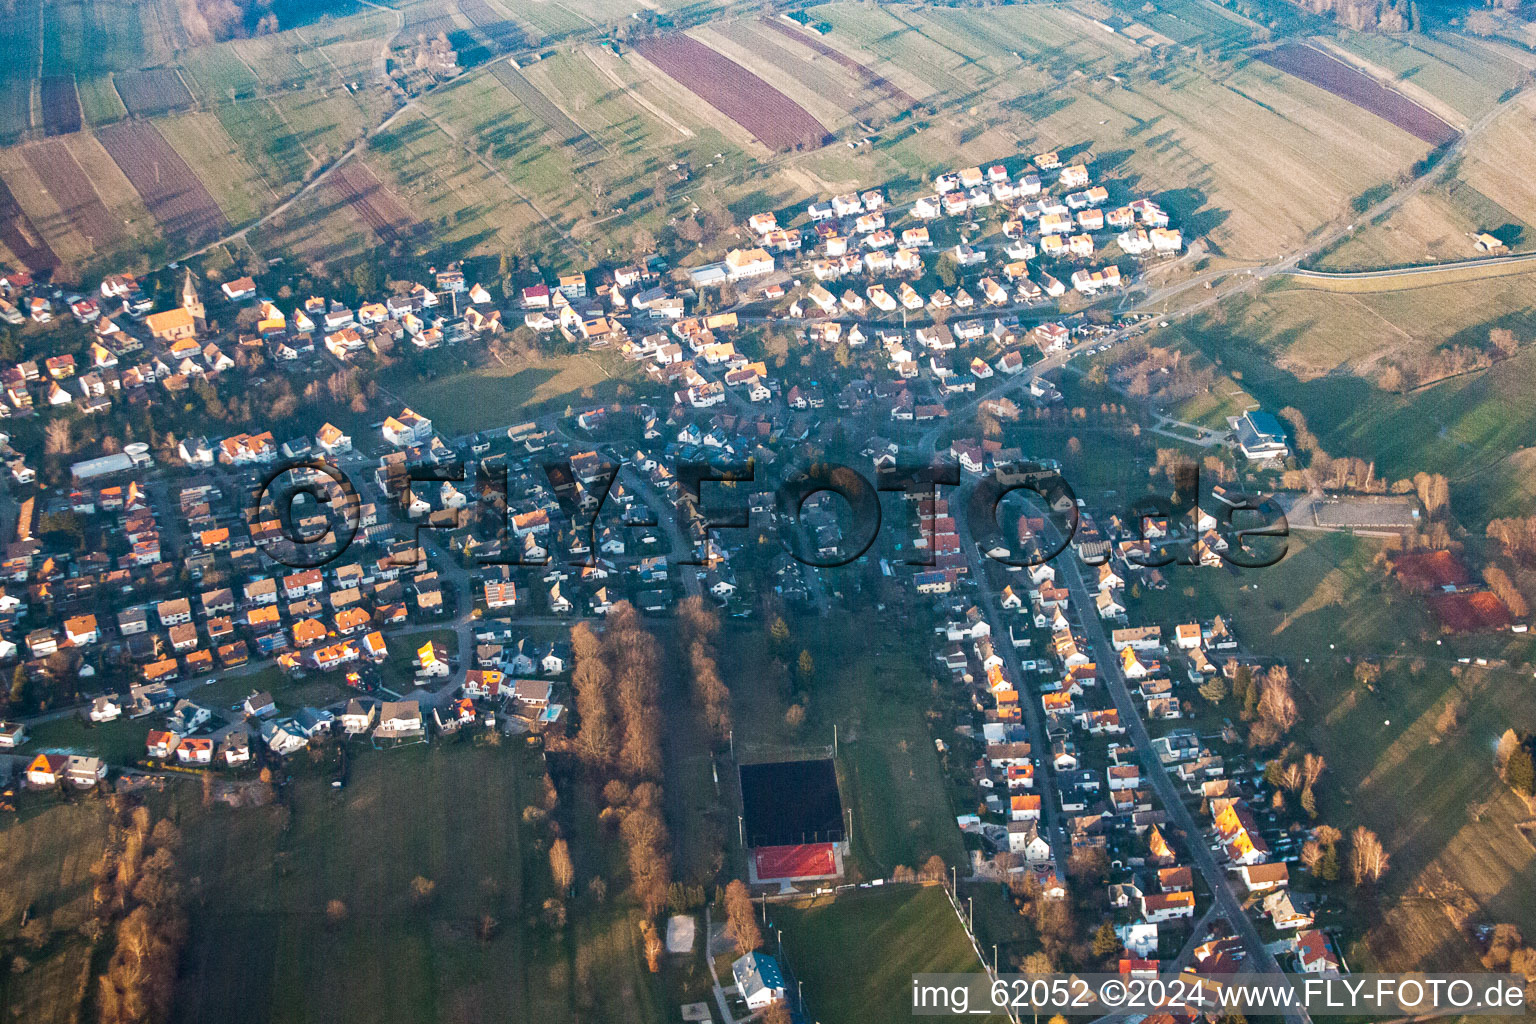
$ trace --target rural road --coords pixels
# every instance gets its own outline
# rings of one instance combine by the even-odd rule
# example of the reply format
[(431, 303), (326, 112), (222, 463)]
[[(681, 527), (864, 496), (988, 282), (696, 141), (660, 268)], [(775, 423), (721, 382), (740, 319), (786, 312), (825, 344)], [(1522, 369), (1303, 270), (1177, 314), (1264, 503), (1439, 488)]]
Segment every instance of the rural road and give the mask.
[[(1213, 306), (1240, 291), (1254, 287), (1269, 277), (1277, 275), (1313, 276), (1337, 279), (1351, 276), (1392, 275), (1394, 268), (1361, 272), (1357, 275), (1331, 275), (1299, 269), (1303, 261), (1326, 250), (1352, 232), (1358, 225), (1367, 224), (1395, 210), (1441, 175), (1464, 150), (1469, 142), (1488, 128), (1511, 104), (1536, 91), (1536, 87), (1528, 87), (1492, 107), (1446, 148), (1441, 158), (1430, 167), (1351, 220), (1323, 233), (1282, 259), (1257, 267), (1205, 274), (1153, 292), (1135, 308), (1145, 311), (1191, 288), (1211, 285), (1219, 277), (1237, 278), (1232, 283), (1212, 288), (1206, 298), (1162, 315), (1166, 320), (1185, 319)], [(1497, 259), (1521, 260), (1529, 257), (1497, 257)], [(1411, 273), (1419, 268), (1398, 268)]]
[(1442, 263), (1370, 270), (1342, 272), (1321, 271), (1296, 268), (1286, 272), (1286, 276), (1323, 280), (1370, 280), (1427, 275), (1469, 268), (1494, 267), (1536, 262), (1536, 252), (1515, 255), (1482, 257)]

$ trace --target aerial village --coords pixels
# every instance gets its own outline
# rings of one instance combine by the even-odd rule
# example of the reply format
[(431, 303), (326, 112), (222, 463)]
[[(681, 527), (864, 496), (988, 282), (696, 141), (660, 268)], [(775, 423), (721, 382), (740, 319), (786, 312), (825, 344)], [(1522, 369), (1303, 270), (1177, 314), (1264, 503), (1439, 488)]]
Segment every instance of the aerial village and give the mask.
[[(250, 771), (290, 757), (324, 734), (384, 748), (467, 732), (559, 737), (570, 727), (569, 654), (560, 623), (603, 614), (623, 599), (654, 615), (695, 594), (747, 618), (764, 592), (796, 605), (825, 605), (831, 574), (779, 552), (765, 559), (752, 531), (713, 531), (674, 473), (678, 462), (749, 458), (768, 468), (823, 449), (823, 427), (837, 421), (869, 430), (858, 452), (876, 472), (954, 412), (1048, 407), (1062, 397), (1044, 373), (1140, 332), (1144, 315), (1084, 316), (1083, 308), (1134, 283), (1146, 262), (1178, 259), (1187, 242), (1158, 202), (1094, 180), (1091, 160), (1046, 154), (938, 174), (929, 193), (898, 200), (879, 187), (749, 217), (742, 245), (707, 263), (662, 258), (496, 284), (472, 281), (458, 264), (352, 306), (320, 296), (276, 300), (250, 275), (213, 285), (177, 268), (170, 304), (133, 276), (111, 275), (86, 295), (16, 272), (0, 272), (0, 318), (13, 325), (71, 323), (85, 330), (82, 347), (0, 365), (0, 446), (7, 464), (0, 658), (15, 666), (0, 744), (20, 782), (36, 789), (97, 786), (116, 772)], [(1201, 686), (1260, 674), (1227, 622), (1140, 622), (1127, 588), (1162, 589), (1169, 571), (1142, 564), (1154, 544), (1185, 543), (1194, 566), (1220, 566), (1227, 541), (1214, 509), (1144, 525), (1085, 508), (1068, 552), (1021, 569), (989, 559), (939, 492), (909, 502), (905, 540), (931, 557), (914, 570), (880, 557), (877, 571), (933, 610), (937, 669), (974, 707), (975, 727), (935, 742), (950, 758), (965, 755), (975, 810), (957, 815), (978, 875), (1063, 899), (1080, 858), (1119, 915), (1126, 971), (1157, 971), (1160, 958), (1212, 975), (1234, 969), (1231, 935), (1189, 933), (1211, 895), (1194, 887), (1195, 853), (1242, 880), (1252, 919), (1291, 938), (1297, 970), (1340, 971), (1338, 955), (1287, 886), (1301, 839), (1270, 807), (1275, 786), (1229, 725), (1213, 733), (1182, 724)], [(366, 377), (378, 356), (480, 346), (520, 325), (548, 343), (610, 351), (643, 367), (644, 395), (447, 437), (421, 412), (377, 394), (369, 436), (329, 421), (280, 437), (258, 420), (227, 436), (189, 435), (158, 449), (141, 439), (40, 477), (38, 458), (11, 446), (26, 419), (73, 414), (103, 436), (148, 407), (217, 400), (281, 377), (351, 369)], [(87, 753), (27, 752), (30, 734), (65, 716), (95, 725), (138, 722), (137, 749), (121, 764)], [(770, 367), (755, 338), (786, 332), (808, 350), (837, 353), (836, 372), (806, 380)], [(968, 479), (1041, 457), (990, 439), (957, 439), (939, 449)], [(323, 707), (285, 703), (244, 680), (275, 668), (286, 679), (339, 679), (348, 695)], [(1258, 411), (1234, 424), (1233, 446), (1257, 464), (1289, 454), (1283, 428)], [(817, 552), (837, 551), (846, 521), (815, 500), (799, 519)], [(337, 501), (284, 509), (273, 472), (294, 489), (350, 485)], [(1008, 547), (1039, 552), (1046, 521), (1018, 516)], [(749, 487), (746, 502), (760, 531), (778, 515), (770, 485)], [(555, 480), (543, 467), (562, 459), (570, 475)]]

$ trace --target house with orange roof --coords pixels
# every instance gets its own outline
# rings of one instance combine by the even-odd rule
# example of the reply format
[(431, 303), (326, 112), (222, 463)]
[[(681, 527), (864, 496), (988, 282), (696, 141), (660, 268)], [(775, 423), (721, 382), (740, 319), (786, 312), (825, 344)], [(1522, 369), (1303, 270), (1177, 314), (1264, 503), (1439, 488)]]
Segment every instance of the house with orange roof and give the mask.
[(146, 740), (146, 748), (149, 758), (164, 759), (170, 757), (175, 751), (181, 742), (181, 738), (175, 732), (153, 730), (148, 733)]
[(27, 785), (39, 788), (51, 788), (60, 784), (68, 765), (68, 756), (60, 754), (38, 754), (29, 765), (26, 774)]
[(1018, 794), (1010, 797), (1010, 820), (1015, 821), (1030, 821), (1039, 819), (1041, 810), (1041, 797), (1036, 794)]
[(300, 648), (310, 646), (320, 642), (328, 635), (325, 625), (316, 619), (303, 619), (294, 623), (291, 628), (291, 633), (294, 646)]
[(1195, 897), (1193, 892), (1173, 892), (1169, 893), (1143, 893), (1141, 901), (1141, 913), (1144, 920), (1150, 923), (1160, 923), (1181, 918), (1193, 918), (1195, 909)]
[(178, 761), (184, 764), (208, 764), (212, 762), (215, 743), (213, 739), (206, 737), (190, 737), (180, 741), (175, 751)]

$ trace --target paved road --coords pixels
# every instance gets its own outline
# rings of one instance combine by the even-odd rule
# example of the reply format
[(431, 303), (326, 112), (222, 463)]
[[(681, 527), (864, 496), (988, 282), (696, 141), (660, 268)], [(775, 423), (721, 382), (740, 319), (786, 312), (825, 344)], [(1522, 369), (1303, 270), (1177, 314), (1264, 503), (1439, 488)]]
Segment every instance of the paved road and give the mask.
[[(1113, 650), (1102, 620), (1090, 611), (1094, 608), (1093, 598), (1083, 580), (1077, 559), (1068, 551), (1053, 562), (1058, 571), (1058, 585), (1064, 582), (1071, 593), (1071, 604), (1081, 610), (1082, 629), (1095, 652), (1100, 679), (1106, 684), (1151, 782), (1170, 823), (1184, 833), (1185, 844), (1195, 868), (1204, 877), (1219, 910), (1248, 949), (1247, 965), (1258, 973), (1282, 973), (1277, 961), (1265, 946), (1250, 918), (1243, 912), (1238, 894), (1222, 866), (1218, 864), (1205, 842), (1205, 833), (1195, 820), (1153, 748), (1151, 738)], [(1286, 1016), (1294, 1024), (1311, 1020), (1305, 1011), (1298, 1010)]]
[(1318, 271), (1298, 268), (1287, 271), (1287, 275), (1306, 279), (1329, 280), (1371, 280), (1430, 275), (1469, 268), (1495, 267), (1536, 262), (1536, 252), (1514, 255), (1481, 257), (1435, 264), (1345, 272)]
[[(965, 554), (970, 576), (976, 585), (979, 603), (991, 628), (994, 647), (1007, 664), (1008, 671), (1018, 690), (1035, 758), (1040, 767), (1034, 792), (1041, 797), (1042, 811), (1040, 827), (1051, 846), (1060, 878), (1064, 879), (1070, 852), (1070, 847), (1061, 813), (1054, 768), (1050, 764), (1051, 747), (1047, 737), (1044, 710), (1038, 695), (1022, 670), (1019, 657), (1009, 638), (1009, 621), (1023, 622), (1024, 616), (1014, 612), (1011, 621), (1001, 608), (996, 588), (987, 572), (986, 559), (979, 553), (965, 509), (973, 483), (954, 492), (950, 502), (962, 550)], [(1021, 569), (1019, 582), (1028, 582)]]

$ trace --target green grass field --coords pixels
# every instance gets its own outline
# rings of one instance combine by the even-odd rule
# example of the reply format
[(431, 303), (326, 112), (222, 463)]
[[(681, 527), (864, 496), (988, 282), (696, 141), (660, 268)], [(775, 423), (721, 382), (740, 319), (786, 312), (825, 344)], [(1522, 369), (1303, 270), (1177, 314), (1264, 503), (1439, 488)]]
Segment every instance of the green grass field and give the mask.
[(385, 383), (408, 389), (413, 407), (433, 419), (440, 431), (454, 435), (521, 422), (541, 411), (561, 410), (568, 404), (611, 399), (618, 384), (628, 379), (633, 368), (607, 355), (596, 353), (509, 359), (506, 366), (495, 364), (467, 372), (448, 373), (422, 382), (406, 371), (394, 375)]
[[(918, 973), (980, 973), (982, 966), (941, 887), (898, 886), (880, 890), (858, 891), (786, 905), (775, 905), (770, 911), (770, 923), (782, 930), (785, 956), (796, 977), (803, 983), (805, 1001), (812, 1018), (827, 1024), (881, 1024), (898, 1020), (923, 1019), (912, 1014), (911, 976)], [(970, 1019), (1003, 1021), (1006, 1017), (975, 1014)]]
[[(192, 1022), (216, 1015), (235, 1022), (285, 1020), (451, 1022), (490, 1020), (568, 1022), (623, 1019), (652, 1024), (673, 1020), (677, 1000), (702, 995), (699, 963), (671, 963), (659, 979), (646, 971), (640, 937), (596, 833), (595, 806), (577, 791), (565, 815), (582, 886), (597, 873), (610, 878), (612, 894), (600, 903), (583, 894), (564, 929), (544, 922), (540, 908), (552, 891), (547, 860), (548, 826), (525, 822), (522, 809), (540, 798), (543, 761), (524, 745), (476, 746), (466, 740), (387, 751), (360, 750), (351, 759), (346, 789), (331, 789), (328, 771), (296, 757), (282, 808), (202, 807), (195, 783), (176, 780), (148, 800), (178, 823), (185, 837), (180, 859), (191, 929), (183, 951), (173, 1020)], [(26, 797), (21, 812), (4, 820), (0, 838), (0, 941), (14, 941), (24, 906), (36, 921), (24, 946), (9, 947), (28, 961), (0, 974), (0, 1008), (8, 1018), (58, 1022), (76, 1021), (86, 992), (94, 989), (92, 945), (78, 930), (89, 912), (89, 868), (106, 841), (105, 804), (84, 796), (66, 804), (46, 795)], [(419, 876), (436, 883), (429, 900), (413, 898), (410, 881)], [(326, 914), (331, 900), (343, 901), (345, 915)]]
[[(62, 1024), (77, 1021), (88, 989), (96, 985), (91, 973), (94, 944), (79, 931), (91, 916), (91, 865), (105, 848), (108, 811), (102, 800), (80, 797), (66, 805), (50, 794), (28, 802), (17, 815), (7, 815), (0, 832), (0, 871), (7, 881), (0, 889), (0, 938), (26, 966), (13, 961), (0, 976), (0, 1011), (9, 1019)], [(21, 939), (21, 920), (25, 909), (35, 922)]]
[(929, 674), (906, 645), (860, 631), (844, 613), (833, 613), (834, 626), (823, 618), (794, 619), (788, 661), (795, 662), (802, 647), (811, 652), (815, 668), (806, 721), (796, 730), (784, 723), (785, 703), (756, 669), (772, 658), (762, 629), (732, 634), (720, 644), (723, 675), (732, 682), (738, 759), (746, 763), (812, 755), (823, 756), (832, 743), (832, 725), (837, 724), (839, 782), (845, 807), (853, 813), (853, 863), (863, 878), (887, 877), (899, 865), (918, 868), (934, 853), (955, 865), (964, 855), (943, 773), (923, 711), (935, 701)]
[[(521, 820), (522, 808), (536, 799), (540, 761), (516, 749), (439, 743), (353, 757), (347, 789), (333, 792), (323, 779), (302, 776), (292, 792), (290, 825), (280, 827), (277, 810), (184, 809), (183, 828), (189, 837), (186, 871), (202, 881), (177, 1001), (177, 1020), (196, 1021), (214, 1012), (231, 1021), (293, 1020), (443, 1022), (493, 1019), (561, 1022), (598, 1019), (669, 1020), (645, 967), (637, 930), (619, 902), (583, 908), (561, 932), (539, 922), (539, 906), (551, 890), (542, 832)], [(429, 903), (412, 899), (409, 883), (418, 875), (437, 883)], [(331, 899), (346, 903), (345, 921), (327, 921), (326, 906)], [(475, 935), (484, 914), (499, 922), (489, 942)]]
[(1522, 275), (1372, 294), (1336, 294), (1284, 286), (1229, 303), (1221, 312), (1169, 332), (1159, 343), (1188, 342), (1214, 361), (1265, 408), (1298, 407), (1329, 454), (1358, 456), (1375, 462), (1378, 475), (1394, 480), (1421, 471), (1445, 473), (1452, 481), (1455, 507), (1475, 522), (1489, 516), (1511, 514), (1525, 495), (1519, 454), (1536, 443), (1536, 419), (1523, 399), (1536, 372), (1536, 357), (1529, 349), (1489, 368), (1402, 394), (1380, 391), (1372, 381), (1380, 368), (1374, 357), (1395, 349), (1414, 354), (1446, 343), (1484, 347), (1491, 327), (1507, 327), (1522, 339), (1536, 334), (1536, 321), (1527, 298), (1531, 276)]

